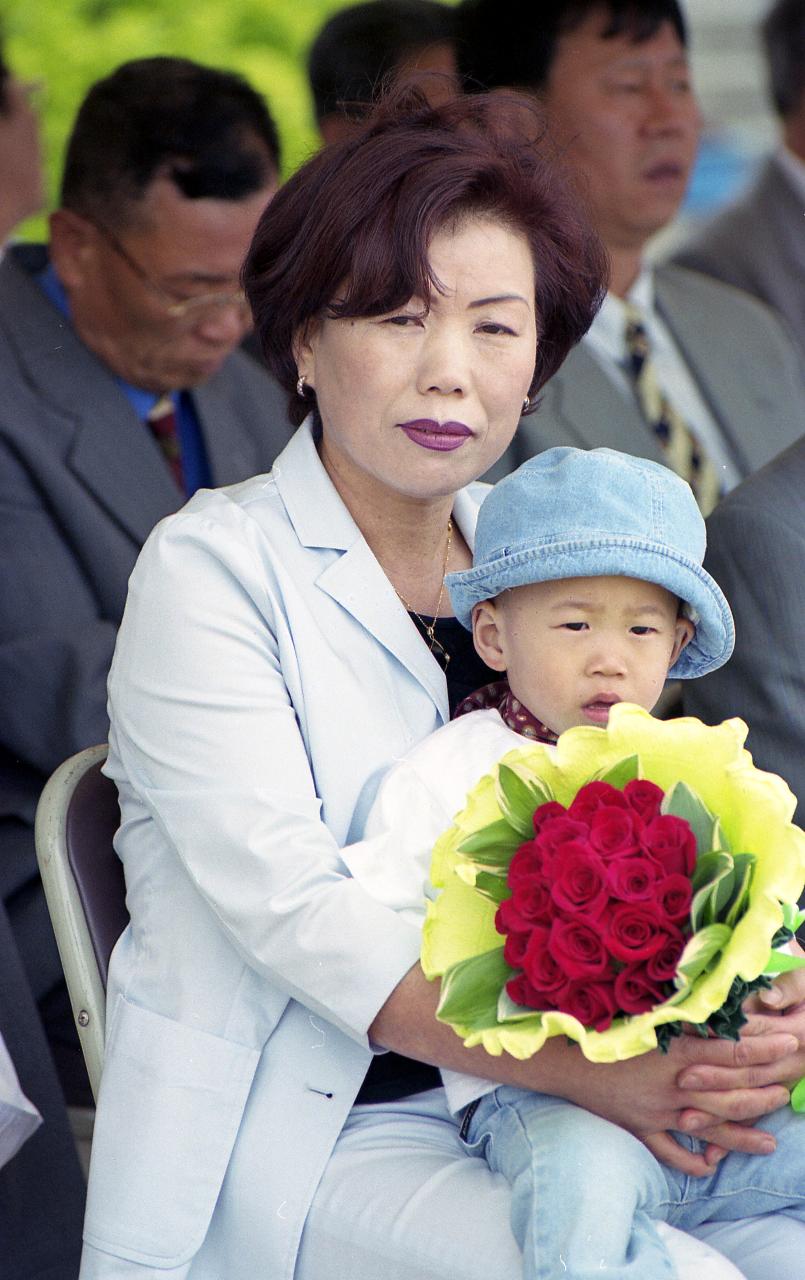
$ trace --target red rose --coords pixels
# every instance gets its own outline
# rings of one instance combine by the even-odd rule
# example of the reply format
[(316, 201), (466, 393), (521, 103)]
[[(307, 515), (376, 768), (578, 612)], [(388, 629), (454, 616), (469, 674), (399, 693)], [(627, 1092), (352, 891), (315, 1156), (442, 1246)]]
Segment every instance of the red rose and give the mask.
[(673, 815), (660, 815), (645, 826), (641, 836), (641, 846), (658, 861), (669, 875), (675, 873), (688, 877), (692, 874), (696, 862), (697, 850), (695, 837), (687, 821)]
[(645, 960), (661, 948), (665, 937), (660, 928), (661, 923), (656, 906), (652, 903), (617, 903), (604, 919), (604, 945), (613, 958), (627, 963)]
[(546, 1004), (544, 995), (535, 989), (525, 974), (520, 974), (506, 981), (505, 989), (512, 1000), (519, 1005), (538, 1010), (545, 1010), (554, 1006)]
[(521, 919), (529, 925), (540, 923), (549, 923), (552, 916), (551, 886), (545, 877), (534, 877), (517, 885), (512, 895), (513, 909)]
[(598, 916), (606, 905), (609, 897), (605, 885), (605, 866), (594, 850), (577, 840), (564, 846), (561, 854), (554, 861), (554, 879), (550, 887), (550, 895), (556, 905), (567, 912), (582, 913), (590, 919)]
[(502, 934), (507, 934), (521, 932), (530, 933), (532, 922), (524, 918), (518, 910), (514, 897), (510, 897), (502, 902), (498, 907), (495, 917), (495, 929)]
[(530, 937), (531, 931), (512, 931), (506, 935), (503, 952), (505, 962), (513, 968), (521, 969)]
[(660, 809), (664, 796), (663, 790), (651, 781), (639, 779), (634, 779), (626, 784), (623, 790), (624, 796), (630, 808), (636, 812), (644, 822), (649, 822), (660, 813)]
[(560, 1003), (560, 1010), (573, 1016), (586, 1027), (591, 1027), (597, 1031), (604, 1031), (609, 1027), (617, 1011), (612, 982), (575, 982), (570, 984)]
[(671, 982), (676, 975), (678, 964), (685, 946), (685, 938), (679, 930), (669, 927), (663, 931), (663, 942), (661, 948), (646, 961), (646, 970), (650, 978), (658, 982), (667, 984)]
[(556, 801), (548, 801), (539, 806), (534, 813), (533, 818), (533, 825), (535, 834), (539, 833), (542, 827), (546, 822), (555, 818), (566, 816), (566, 807)]
[(569, 816), (575, 820), (589, 822), (596, 811), (603, 806), (625, 809), (628, 804), (622, 792), (607, 783), (599, 781), (595, 781), (584, 785), (577, 793), (568, 810)]
[(580, 918), (568, 919), (557, 918), (551, 923), (549, 943), (551, 954), (571, 981), (601, 977), (608, 969), (609, 959), (600, 928), (589, 924)]
[(590, 822), (590, 843), (605, 859), (637, 853), (639, 848), (639, 822), (635, 814), (626, 809), (607, 806), (598, 809), (592, 814)]
[(566, 815), (548, 821), (542, 826), (539, 833), (535, 838), (535, 843), (545, 858), (552, 858), (561, 851), (563, 845), (578, 839), (586, 840), (588, 832), (587, 824), (572, 820)]
[(519, 846), (512, 857), (507, 874), (507, 882), (512, 889), (521, 881), (543, 873), (543, 852), (537, 845), (535, 840), (530, 840)]
[(657, 867), (649, 857), (643, 855), (615, 858), (606, 865), (606, 884), (611, 894), (616, 898), (625, 902), (656, 900)]
[(538, 925), (532, 932), (526, 951), (522, 966), (529, 980), (538, 991), (555, 997), (568, 986), (568, 976), (549, 949), (549, 930)]
[(692, 900), (692, 884), (688, 878), (678, 873), (674, 873), (661, 880), (656, 889), (656, 900), (664, 916), (671, 922), (680, 923), (688, 919)]
[(629, 965), (620, 972), (615, 980), (614, 993), (618, 1007), (626, 1014), (637, 1014), (648, 1011), (664, 1001), (666, 996), (661, 983), (650, 975), (646, 965)]

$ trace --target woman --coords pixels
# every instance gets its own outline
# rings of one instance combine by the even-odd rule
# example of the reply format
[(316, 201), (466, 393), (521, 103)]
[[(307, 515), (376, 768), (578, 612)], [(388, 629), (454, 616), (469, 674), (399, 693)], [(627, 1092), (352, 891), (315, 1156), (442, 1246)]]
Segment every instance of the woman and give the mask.
[[(429, 1061), (575, 1096), (646, 1135), (669, 1127), (708, 1095), (678, 1090), (674, 1079), (685, 1063), (720, 1059), (697, 1048), (601, 1071), (558, 1044), (526, 1065), (469, 1052), (433, 1016), (436, 994), (418, 970), (418, 932), (365, 895), (349, 876), (349, 856), (380, 776), (389, 763), (448, 718), (450, 699), (488, 678), (459, 648), (444, 589), (445, 572), (467, 566), (478, 494), (471, 484), (507, 446), (522, 410), (590, 323), (603, 287), (602, 256), (535, 133), (529, 110), (471, 97), (433, 110), (415, 102), (383, 108), (360, 136), (315, 157), (281, 191), (263, 216), (244, 272), (267, 362), (292, 394), (299, 430), (270, 473), (227, 491), (201, 494), (151, 536), (136, 570), (110, 681), (110, 772), (121, 790), (121, 833), (132, 921), (115, 952), (110, 975), (108, 1049), (94, 1142), (83, 1279), (167, 1274), (199, 1280), (338, 1280), (517, 1277), (520, 1261), (508, 1227), (505, 1188), (464, 1150)], [(767, 1090), (713, 1092), (713, 1116), (757, 1116), (787, 1096), (772, 1084)], [(787, 1051), (785, 1036), (757, 1036), (757, 1060), (773, 1062)], [(757, 1132), (730, 1123), (713, 1131), (725, 1144), (760, 1142)], [(734, 1275), (727, 1263), (689, 1275)]]

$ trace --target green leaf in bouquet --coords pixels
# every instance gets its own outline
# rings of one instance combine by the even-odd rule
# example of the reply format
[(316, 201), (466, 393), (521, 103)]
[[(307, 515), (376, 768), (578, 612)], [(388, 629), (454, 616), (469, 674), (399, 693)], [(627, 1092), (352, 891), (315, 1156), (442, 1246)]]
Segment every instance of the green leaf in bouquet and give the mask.
[(731, 869), (733, 865), (732, 857), (728, 852), (721, 850), (712, 850), (699, 856), (691, 877), (691, 882), (694, 895), (703, 888), (707, 887), (721, 875), (725, 869)]
[(512, 1000), (504, 986), (501, 991), (497, 1007), (497, 1022), (502, 1023), (510, 1023), (523, 1020), (525, 1018), (532, 1018), (539, 1016), (537, 1011), (519, 1004)]
[(679, 780), (667, 793), (661, 805), (661, 812), (681, 818), (688, 822), (696, 839), (698, 854), (701, 856), (713, 850), (728, 849), (728, 843), (717, 819), (691, 787)]
[(770, 955), (764, 970), (765, 975), (775, 975), (805, 967), (805, 957), (782, 951), (773, 951)]
[(605, 782), (618, 789), (623, 789), (627, 783), (640, 777), (639, 757), (635, 754), (624, 758), (609, 766), (598, 771), (591, 780)]
[(499, 997), (506, 981), (513, 975), (514, 971), (504, 960), (502, 946), (458, 962), (447, 969), (441, 981), (441, 995), (436, 1015), (441, 1021), (461, 1027), (463, 1031), (482, 1030), (495, 1025)]
[(656, 1028), (657, 1045), (661, 1054), (667, 1054), (673, 1039), (683, 1034), (682, 1024), (679, 1022), (671, 1022), (662, 1024)]
[(496, 793), (496, 797), (502, 813), (509, 823), (526, 839), (534, 836), (533, 815), (537, 807), (555, 798), (549, 787), (537, 779), (524, 777), (512, 767), (502, 764), (498, 767)]
[(748, 898), (754, 867), (757, 860), (755, 855), (750, 853), (738, 853), (733, 856), (735, 874), (731, 897), (723, 907), (718, 903), (718, 918), (733, 928), (743, 914), (748, 904)]
[(797, 904), (788, 902), (782, 904), (783, 916), (783, 928), (787, 930), (792, 936), (796, 935), (805, 918), (805, 911), (799, 910)]
[(483, 896), (497, 905), (512, 895), (507, 882), (505, 872), (498, 873), (487, 871), (482, 871), (477, 873), (474, 884), (475, 889)]
[(743, 1007), (747, 998), (759, 989), (768, 989), (771, 985), (771, 980), (765, 975), (760, 975), (753, 979), (747, 981), (736, 975), (725, 999), (720, 1007), (712, 1012), (704, 1024), (716, 1036), (737, 1041), (747, 1020)]
[(695, 935), (704, 927), (718, 922), (718, 901), (729, 901), (735, 881), (734, 863), (731, 855), (723, 851), (712, 851), (699, 857), (692, 879), (694, 893), (690, 912), (691, 926)]
[(711, 896), (709, 906), (710, 919), (705, 923), (715, 923), (722, 922), (730, 925), (734, 923), (728, 918), (734, 904), (740, 914), (748, 887), (747, 876), (751, 876), (751, 871), (755, 861), (754, 854), (739, 854), (734, 856), (729, 855), (731, 866), (728, 872), (718, 877), (711, 885)]
[(489, 824), (468, 836), (458, 845), (457, 853), (471, 858), (479, 865), (490, 869), (498, 868), (507, 869), (513, 854), (523, 841), (522, 834), (513, 828), (507, 820), (501, 819)]
[[(677, 966), (676, 985), (681, 986), (685, 995), (695, 981), (707, 970), (713, 960), (723, 950), (732, 934), (732, 929), (725, 924), (714, 923), (700, 929), (688, 940)], [(677, 997), (673, 997), (674, 1002), (678, 1002)]]
[(805, 1078), (800, 1080), (791, 1093), (790, 1100), (790, 1104), (793, 1110), (798, 1113), (805, 1112)]

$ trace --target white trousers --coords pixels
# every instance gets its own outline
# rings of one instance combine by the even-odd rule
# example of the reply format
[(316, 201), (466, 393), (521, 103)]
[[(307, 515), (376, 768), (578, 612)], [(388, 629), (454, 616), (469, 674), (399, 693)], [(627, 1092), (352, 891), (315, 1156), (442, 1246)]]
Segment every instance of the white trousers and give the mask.
[[(490, 1171), (483, 1160), (468, 1155), (459, 1140), (456, 1122), (446, 1108), (442, 1090), (435, 1090), (393, 1103), (354, 1108), (324, 1174), (306, 1222), (294, 1280), (471, 1280), (522, 1280), (522, 1260), (509, 1225), (509, 1190), (504, 1178)], [(704, 1225), (695, 1239), (660, 1223), (674, 1257), (680, 1280), (740, 1280), (802, 1280), (805, 1251), (805, 1225), (779, 1214), (737, 1223)], [(707, 1240), (733, 1260), (716, 1253)]]

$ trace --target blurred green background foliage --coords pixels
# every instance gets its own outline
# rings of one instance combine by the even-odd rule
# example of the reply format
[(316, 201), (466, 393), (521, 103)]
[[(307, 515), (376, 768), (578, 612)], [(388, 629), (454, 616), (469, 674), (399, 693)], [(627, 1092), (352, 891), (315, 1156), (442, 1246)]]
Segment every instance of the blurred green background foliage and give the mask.
[[(162, 54), (186, 56), (202, 63), (239, 71), (265, 96), (279, 128), (283, 151), (283, 177), (293, 171), (318, 145), (305, 69), (307, 51), (324, 20), (353, 0), (165, 0), (0, 0), (0, 20), (8, 63), (21, 78), (42, 82), (39, 103), (46, 159), (49, 205), (55, 204), (65, 142), (79, 104), (90, 85), (127, 59)], [(23, 228), (23, 234), (42, 234), (43, 222), (38, 218)]]

